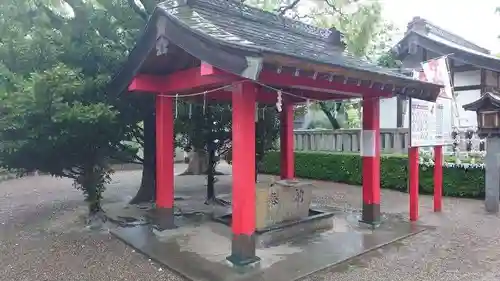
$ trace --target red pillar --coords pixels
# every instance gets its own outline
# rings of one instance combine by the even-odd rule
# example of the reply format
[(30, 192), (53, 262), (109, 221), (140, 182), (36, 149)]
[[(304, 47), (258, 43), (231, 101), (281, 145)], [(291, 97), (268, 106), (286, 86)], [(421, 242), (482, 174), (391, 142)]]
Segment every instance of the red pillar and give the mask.
[(362, 222), (374, 225), (378, 224), (380, 221), (380, 125), (379, 121), (380, 111), (379, 97), (365, 97), (363, 100), (363, 112), (362, 127), (363, 127), (361, 140), (362, 172), (363, 205), (362, 216)]
[(256, 85), (250, 82), (234, 84), (232, 96), (232, 172), (233, 179), (232, 192), (232, 230), (233, 234), (232, 243), (232, 253), (227, 259), (235, 265), (246, 265), (260, 260), (255, 254), (255, 240), (256, 208), (255, 203), (256, 199), (255, 182), (255, 113), (256, 93), (257, 89)]
[(441, 212), (442, 208), (442, 193), (443, 171), (443, 161), (442, 146), (435, 146), (434, 149), (434, 164), (435, 162), (434, 169), (434, 212)]
[(294, 116), (293, 103), (284, 103), (282, 110), (280, 114), (280, 149), (281, 153), (280, 166), (280, 171), (281, 179), (293, 179), (295, 175), (294, 174), (295, 167), (294, 166), (294, 135), (293, 130)]
[(172, 98), (159, 95), (156, 98), (156, 208), (158, 212), (159, 225), (163, 228), (168, 228), (173, 227), (173, 215), (174, 193), (174, 124), (172, 108)]
[(409, 205), (410, 221), (414, 221), (418, 220), (419, 198), (418, 200), (419, 194), (419, 151), (418, 147), (411, 147), (408, 154), (409, 162)]

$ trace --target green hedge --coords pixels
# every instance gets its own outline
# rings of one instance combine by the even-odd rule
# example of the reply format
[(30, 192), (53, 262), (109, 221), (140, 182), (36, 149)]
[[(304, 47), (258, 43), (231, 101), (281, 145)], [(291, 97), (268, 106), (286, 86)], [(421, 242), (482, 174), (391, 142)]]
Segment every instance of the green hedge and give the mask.
[[(359, 154), (316, 153), (295, 152), (295, 171), (297, 177), (338, 182), (343, 183), (357, 185), (361, 185), (362, 181), (362, 162)], [(446, 196), (480, 198), (484, 197), (485, 182), (484, 169), (476, 168), (443, 167), (443, 194)], [(406, 192), (407, 188), (408, 168), (407, 170), (408, 161), (406, 155), (383, 155), (381, 158), (381, 187)], [(272, 151), (267, 154), (260, 168), (261, 173), (274, 174), (279, 174), (280, 160), (279, 152)], [(424, 194), (431, 194), (433, 191), (433, 167), (420, 166), (420, 192)]]

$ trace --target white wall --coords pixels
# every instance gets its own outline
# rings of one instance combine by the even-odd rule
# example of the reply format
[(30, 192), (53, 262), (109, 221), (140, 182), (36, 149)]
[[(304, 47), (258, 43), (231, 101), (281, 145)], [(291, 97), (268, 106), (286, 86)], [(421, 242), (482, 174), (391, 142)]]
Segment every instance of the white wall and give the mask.
[(472, 111), (466, 111), (461, 107), (464, 105), (475, 101), (480, 98), (481, 95), (480, 90), (472, 90), (468, 91), (461, 91), (456, 93), (457, 96), (456, 99), (458, 107), (459, 125), (467, 127), (472, 126), (477, 126), (477, 120), (476, 113)]
[[(452, 117), (452, 104), (446, 102), (444, 105), (444, 114), (445, 116), (444, 125), (447, 126), (457, 125), (462, 126), (477, 126), (477, 121), (475, 112), (466, 111), (461, 107), (465, 104), (470, 103), (476, 100), (480, 97), (480, 90), (472, 90), (470, 91), (462, 91), (456, 92), (457, 110), (459, 116), (459, 120)], [(382, 99), (380, 103), (380, 128), (397, 128), (397, 101), (396, 97), (388, 99)], [(472, 71), (455, 73), (454, 82), (456, 87), (460, 86), (479, 85), (481, 81), (480, 76), (480, 70)], [(408, 129), (409, 125), (408, 105), (407, 101), (406, 109), (406, 113), (403, 119), (403, 127)], [(459, 124), (455, 124), (459, 121)]]
[(393, 98), (383, 99), (380, 100), (380, 127), (383, 128), (396, 128), (397, 126), (397, 99), (398, 98), (394, 97)]
[(480, 85), (481, 81), (481, 79), (480, 70), (476, 70), (472, 71), (460, 72), (454, 73), (454, 87), (464, 86), (475, 85)]
[[(467, 127), (472, 126), (477, 126), (477, 122), (476, 113), (471, 111), (466, 111), (461, 107), (464, 105), (472, 102), (480, 98), (481, 94), (480, 90), (472, 90), (468, 91), (457, 91), (455, 92), (458, 110), (458, 115), (459, 126), (463, 126)], [(460, 72), (454, 73), (454, 87), (474, 85), (481, 85), (481, 77), (480, 70), (476, 70), (474, 71)]]
[[(396, 112), (397, 100), (395, 96), (394, 98), (381, 100), (380, 107), (380, 128), (396, 128), (397, 124), (396, 122), (397, 116)], [(453, 126), (455, 121), (452, 114), (452, 106), (451, 101), (444, 99), (440, 101), (443, 105), (444, 114), (444, 126), (450, 128)], [(403, 128), (409, 128), (409, 101), (406, 101), (404, 108), (403, 124)]]
[(496, 87), (500, 87), (500, 76), (498, 72), (487, 70), (486, 73), (486, 85)]

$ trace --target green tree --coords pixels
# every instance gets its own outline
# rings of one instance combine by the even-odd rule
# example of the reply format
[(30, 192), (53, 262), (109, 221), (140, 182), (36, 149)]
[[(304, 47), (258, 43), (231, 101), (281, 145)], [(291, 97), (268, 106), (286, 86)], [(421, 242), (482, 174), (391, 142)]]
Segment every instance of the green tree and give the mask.
[[(334, 27), (344, 33), (344, 40), (346, 44), (346, 48), (350, 55), (372, 61), (387, 67), (387, 59), (392, 59), (390, 55), (386, 55), (395, 28), (393, 24), (383, 19), (382, 14), (382, 7), (380, 1), (338, 0), (331, 0), (315, 1), (312, 6), (309, 2), (298, 0), (251, 0), (246, 2), (251, 5), (273, 11), (323, 27), (328, 28)], [(356, 116), (349, 116), (349, 112), (359, 116), (359, 102), (345, 101), (340, 102), (326, 101), (311, 105), (313, 110), (322, 110), (335, 130), (352, 122), (343, 122), (340, 120), (356, 120)], [(393, 62), (390, 67), (396, 67)]]
[[(230, 147), (231, 108), (227, 105), (207, 104), (206, 101), (195, 103), (187, 103), (179, 100), (178, 107), (179, 113), (175, 121), (175, 129), (176, 135), (181, 135), (181, 141), (176, 141), (176, 145), (183, 147), (189, 147), (193, 149), (192, 158), (187, 169), (182, 175), (192, 175), (207, 174), (207, 202), (214, 199), (214, 192), (215, 172), (214, 168), (219, 160), (213, 156), (217, 150), (219, 155), (226, 153)], [(154, 200), (155, 190), (155, 142), (154, 138), (155, 132), (155, 120), (153, 115), (145, 116), (143, 134), (144, 158), (143, 173), (141, 185), (136, 195), (130, 203), (137, 203)], [(130, 0), (128, 3), (133, 11), (143, 20), (144, 25), (159, 1), (153, 0), (142, 0), (139, 2)], [(153, 113), (154, 109), (145, 112)], [(219, 141), (213, 146), (215, 140)]]
[[(346, 0), (332, 1), (326, 0), (319, 3), (319, 8), (313, 9), (312, 16), (312, 21), (318, 25), (329, 28), (332, 26), (344, 33), (344, 39), (346, 43), (346, 50), (353, 56), (372, 61), (375, 63), (383, 64), (392, 57), (385, 54), (390, 46), (391, 37), (395, 28), (392, 24), (384, 20), (382, 16), (382, 8), (379, 1), (366, 1)], [(336, 102), (328, 101), (326, 102), (319, 102), (319, 108), (323, 111), (330, 121), (334, 129), (338, 129), (342, 126), (336, 116), (342, 116), (344, 120), (355, 120), (361, 107), (359, 101), (348, 101)], [(348, 112), (354, 113), (356, 116), (349, 116)]]
[(122, 134), (121, 129), (117, 124), (117, 112), (108, 105), (94, 100), (87, 100), (88, 92), (103, 87), (103, 80), (86, 80), (74, 70), (61, 65), (57, 65), (39, 74), (33, 74), (20, 85), (16, 85), (17, 90), (0, 93), (0, 138), (2, 142), (0, 149), (0, 162), (3, 166), (21, 173), (37, 170), (59, 177), (67, 177), (73, 179), (75, 187), (82, 190), (89, 205), (90, 214), (94, 214), (100, 211), (100, 201), (105, 184), (108, 182), (111, 171), (108, 164), (108, 158), (116, 153)]
[[(497, 7), (495, 11), (496, 13), (500, 15), (500, 7)], [(499, 40), (500, 39), (500, 35), (498, 35)]]
[[(139, 34), (158, 1), (99, 0), (89, 1), (77, 0), (55, 1), (17, 1), (9, 0), (0, 4), (2, 16), (0, 55), (0, 68), (2, 80), (1, 86), (5, 93), (11, 94), (17, 90), (15, 80), (23, 81), (31, 79), (32, 73), (37, 74), (53, 71), (58, 63), (62, 63), (65, 69), (80, 73), (78, 78), (94, 82), (98, 77), (104, 81), (117, 72), (126, 58), (125, 54), (133, 47)], [(120, 129), (118, 135), (123, 142), (112, 142), (114, 149), (104, 150), (110, 154), (102, 153), (100, 162), (104, 163), (113, 160), (143, 163), (143, 174), (140, 188), (132, 203), (154, 200), (155, 188), (155, 135), (154, 98), (120, 93), (106, 92), (101, 88), (93, 87), (90, 83), (86, 83), (85, 95), (74, 96), (74, 101), (85, 98), (87, 104), (105, 104), (113, 110), (113, 126)], [(221, 155), (230, 148), (231, 109), (226, 105), (210, 105), (203, 109), (199, 105), (194, 107), (193, 116), (176, 119), (176, 132), (184, 137), (186, 144), (193, 145), (200, 157), (200, 161), (193, 161), (187, 172), (193, 174), (206, 173), (212, 171), (208, 166), (213, 167), (215, 161), (214, 152), (207, 144), (219, 139), (215, 148)], [(49, 168), (39, 166), (46, 163), (40, 159), (38, 167), (32, 167), (25, 157), (25, 147), (20, 147), (16, 152), (8, 154), (9, 159), (19, 157), (17, 164), (6, 161), (1, 165), (22, 170), (36, 169), (44, 172)], [(143, 159), (139, 158), (128, 144), (132, 142), (143, 147)], [(15, 134), (18, 141), (30, 137), (19, 132)], [(58, 173), (51, 168), (52, 175), (70, 175)], [(209, 177), (209, 184), (214, 182), (213, 173)], [(187, 105), (180, 104), (178, 109), (185, 109)], [(63, 132), (51, 131), (54, 136)], [(50, 94), (50, 90), (37, 95)], [(10, 95), (6, 95), (4, 99), (10, 99)], [(36, 157), (49, 157), (41, 154)], [(42, 75), (40, 79), (48, 78)], [(62, 84), (69, 82), (65, 79)], [(26, 126), (33, 125), (26, 122)], [(14, 99), (13, 102), (22, 102)]]
[(216, 166), (220, 159), (216, 155), (224, 155), (230, 149), (232, 112), (229, 104), (217, 104), (204, 101), (199, 103), (189, 102), (179, 102), (178, 107), (179, 111), (176, 118), (175, 127), (176, 134), (180, 135), (182, 140), (178, 145), (182, 147), (188, 147), (193, 149), (192, 157), (186, 171), (180, 175), (192, 175), (207, 174), (207, 190), (206, 203), (213, 203), (217, 202), (215, 195), (215, 184)]
[[(152, 0), (62, 0), (5, 0), (0, 3), (0, 88), (3, 118), (1, 123), (0, 136), (5, 142), (0, 151), (1, 165), (24, 173), (34, 169), (75, 179), (75, 183), (83, 189), (93, 211), (98, 210), (100, 193), (109, 174), (109, 164), (112, 159), (144, 163), (141, 187), (132, 202), (150, 201), (154, 199), (155, 152), (154, 98), (105, 91), (103, 86), (112, 75), (118, 71), (158, 1)], [(184, 117), (176, 119), (176, 131), (202, 155), (200, 163), (208, 163), (213, 168), (214, 158), (208, 160), (214, 149), (207, 144), (219, 139), (216, 149), (222, 153), (230, 148), (230, 108), (226, 105), (213, 105), (202, 113), (199, 105), (188, 119)], [(265, 124), (257, 125), (258, 139), (265, 141), (257, 146), (257, 158), (274, 143), (277, 135), (275, 110), (267, 109)], [(266, 9), (300, 19), (297, 7), (300, 1), (282, 3), (278, 0), (268, 0), (259, 2)], [(363, 30), (356, 30), (354, 24), (350, 26), (345, 22), (338, 22), (339, 26), (362, 38)], [(128, 144), (134, 141), (144, 148), (144, 159), (139, 158)], [(80, 148), (63, 143), (64, 138), (77, 144), (86, 144), (91, 146), (81, 150), (86, 153), (71, 152)], [(87, 132), (88, 127), (96, 128), (98, 132), (110, 126), (111, 137), (106, 131), (100, 136)], [(348, 43), (348, 47), (373, 53), (371, 47), (362, 48)], [(200, 168), (197, 173), (212, 173), (213, 169)], [(331, 5), (332, 17), (341, 13), (333, 9), (336, 5)], [(30, 155), (36, 155), (36, 161), (30, 161)], [(9, 124), (18, 124), (12, 129)], [(68, 73), (68, 77), (63, 77), (62, 73)], [(356, 20), (364, 20), (360, 15)], [(95, 143), (100, 147), (91, 147)], [(34, 147), (35, 143), (42, 145)]]
[(0, 109), (1, 113), (0, 138), (3, 142), (0, 148), (0, 165), (23, 174), (35, 170), (73, 179), (76, 187), (82, 189), (88, 202), (91, 215), (99, 211), (101, 194), (111, 172), (109, 166), (111, 159), (125, 159), (132, 161), (135, 154), (131, 148), (121, 141), (133, 139), (133, 133), (140, 117), (132, 110), (133, 98), (112, 96), (105, 92), (105, 86), (111, 75), (118, 69), (120, 61), (142, 27), (142, 23), (134, 19), (135, 15), (126, 2), (115, 1), (113, 9), (102, 8), (111, 1), (92, 2), (76, 0), (60, 1), (58, 6), (52, 6), (50, 2), (5, 0), (0, 3)]

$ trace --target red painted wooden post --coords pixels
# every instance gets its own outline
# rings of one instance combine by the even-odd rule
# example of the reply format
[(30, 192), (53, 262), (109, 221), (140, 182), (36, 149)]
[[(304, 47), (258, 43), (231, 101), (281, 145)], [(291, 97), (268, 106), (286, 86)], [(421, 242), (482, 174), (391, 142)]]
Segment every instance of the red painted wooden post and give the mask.
[(294, 161), (294, 135), (293, 130), (294, 112), (294, 108), (292, 103), (284, 103), (282, 109), (280, 116), (280, 149), (281, 153), (280, 166), (280, 171), (281, 179), (292, 179), (295, 177), (294, 172), (295, 172)]
[(361, 140), (362, 144), (361, 148), (362, 164), (362, 181), (363, 199), (362, 222), (374, 225), (380, 223), (380, 123), (379, 118), (380, 116), (379, 97), (363, 97), (363, 127)]
[(256, 85), (250, 82), (240, 83), (233, 86), (232, 103), (232, 168), (233, 172), (232, 197), (232, 229), (233, 235), (231, 256), (227, 257), (229, 261), (236, 265), (245, 265), (259, 260), (255, 253), (255, 238), (254, 234), (256, 225), (256, 201), (255, 178), (255, 113), (256, 93), (257, 89)]
[(173, 222), (174, 187), (174, 142), (174, 127), (172, 98), (159, 95), (156, 98), (156, 206), (160, 213), (161, 219), (168, 224)]
[(442, 193), (443, 173), (443, 157), (442, 152), (443, 147), (441, 146), (435, 146), (434, 149), (434, 212), (441, 212), (442, 208)]
[(419, 194), (419, 151), (418, 147), (410, 147), (408, 156), (409, 164), (409, 205), (410, 221), (414, 221), (418, 220), (419, 198), (418, 200)]

